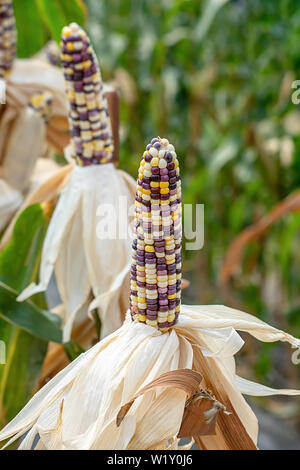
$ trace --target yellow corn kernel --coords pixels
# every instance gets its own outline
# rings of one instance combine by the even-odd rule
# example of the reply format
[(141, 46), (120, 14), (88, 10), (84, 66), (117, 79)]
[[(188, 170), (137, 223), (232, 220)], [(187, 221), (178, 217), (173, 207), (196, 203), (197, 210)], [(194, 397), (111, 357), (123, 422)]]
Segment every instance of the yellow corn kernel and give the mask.
[(155, 250), (153, 246), (146, 245), (145, 247), (145, 251), (148, 252), (154, 252)]
[(176, 298), (176, 294), (177, 293), (168, 295), (168, 299), (170, 300)]
[(169, 275), (168, 278), (170, 280), (172, 280), (176, 279), (176, 272), (175, 274)]
[(71, 32), (70, 28), (67, 26), (65, 27), (64, 27), (62, 32), (63, 36), (68, 37), (70, 36)]
[(157, 321), (155, 320), (151, 320), (147, 319), (146, 322), (146, 324), (154, 327), (157, 326)]

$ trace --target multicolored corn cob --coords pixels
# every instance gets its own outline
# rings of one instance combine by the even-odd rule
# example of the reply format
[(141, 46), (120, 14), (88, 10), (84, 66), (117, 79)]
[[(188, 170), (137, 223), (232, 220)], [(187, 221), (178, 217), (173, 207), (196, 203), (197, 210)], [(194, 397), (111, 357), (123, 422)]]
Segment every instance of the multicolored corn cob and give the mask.
[(47, 122), (50, 116), (53, 101), (53, 97), (51, 93), (47, 91), (41, 91), (34, 93), (30, 98), (29, 103), (29, 107), (30, 107), (40, 114), (40, 116), (45, 120), (43, 121)]
[(108, 113), (108, 108), (97, 60), (89, 39), (84, 30), (74, 23), (62, 30), (61, 57), (66, 86), (66, 90), (70, 105), (69, 119), (71, 131), (71, 153), (78, 165), (85, 166), (95, 164), (107, 163), (111, 161), (113, 153), (113, 142), (110, 119)]
[(166, 140), (159, 137), (153, 139), (144, 152), (138, 175), (135, 208), (135, 233), (133, 244), (131, 275), (130, 307), (132, 319), (155, 327), (164, 332), (176, 323), (180, 312), (181, 294), (181, 255), (182, 235), (181, 182), (178, 162), (174, 147)]
[(53, 40), (50, 40), (46, 45), (44, 49), (44, 51), (48, 61), (50, 64), (55, 66), (59, 66), (60, 62), (60, 50), (57, 43)]
[(12, 0), (0, 0), (0, 77), (3, 78), (7, 76), (10, 72), (16, 55), (16, 45), (17, 35), (15, 22), (14, 13), (12, 5)]

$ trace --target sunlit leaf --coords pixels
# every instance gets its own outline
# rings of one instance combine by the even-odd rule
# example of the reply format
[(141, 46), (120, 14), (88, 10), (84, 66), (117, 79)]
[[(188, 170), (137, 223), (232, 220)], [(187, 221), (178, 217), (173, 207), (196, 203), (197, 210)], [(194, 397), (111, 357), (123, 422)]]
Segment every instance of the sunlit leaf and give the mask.
[(35, 296), (36, 306), (32, 301), (28, 301), (20, 303), (16, 301), (16, 296), (28, 283), (37, 279), (39, 263), (43, 241), (48, 224), (48, 217), (44, 214), (43, 207), (39, 204), (35, 204), (23, 210), (16, 222), (11, 240), (0, 254), (0, 338), (5, 344), (5, 355), (6, 363), (0, 365), (0, 427), (12, 418), (24, 405), (30, 396), (38, 379), (47, 348), (47, 340), (52, 339), (56, 341), (61, 341), (61, 332), (59, 328), (58, 317), (40, 308), (45, 308), (44, 295)]
[(36, 4), (35, 0), (13, 0), (13, 5), (18, 35), (17, 45), (18, 57), (28, 57), (38, 52), (44, 45), (47, 39), (46, 33), (43, 22), (41, 18), (39, 10)]
[(83, 25), (85, 20), (86, 8), (82, 0), (60, 0), (60, 5), (64, 14), (65, 19), (67, 24), (71, 22), (75, 22), (81, 25)]
[(42, 19), (51, 34), (52, 38), (58, 42), (60, 41), (61, 33), (62, 29), (67, 23), (62, 7), (61, 2), (57, 0), (36, 0), (37, 6)]
[(19, 327), (37, 337), (46, 341), (51, 341), (61, 343), (62, 339), (62, 332), (60, 328), (60, 317), (45, 310), (42, 310), (29, 300), (21, 302), (16, 301), (17, 292), (12, 289), (8, 286), (1, 282), (0, 283), (0, 318), (14, 325)]

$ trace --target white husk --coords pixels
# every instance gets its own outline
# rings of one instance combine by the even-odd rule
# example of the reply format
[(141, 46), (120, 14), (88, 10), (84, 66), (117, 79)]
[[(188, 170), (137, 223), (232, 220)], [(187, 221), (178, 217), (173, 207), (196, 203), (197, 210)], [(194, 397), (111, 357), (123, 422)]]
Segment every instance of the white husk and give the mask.
[[(123, 323), (120, 308), (123, 296), (128, 294), (128, 274), (130, 269), (131, 253), (131, 240), (128, 236), (124, 239), (118, 238), (119, 222), (118, 215), (120, 196), (126, 204), (125, 211), (134, 202), (135, 192), (135, 183), (129, 176), (114, 168), (113, 164), (105, 164), (86, 167), (74, 166), (69, 184), (62, 191), (48, 228), (43, 248), (40, 270), (40, 281), (38, 285), (32, 284), (19, 296), (19, 300), (23, 300), (38, 292), (46, 290), (54, 269), (60, 295), (64, 306), (63, 323), (64, 341), (69, 340), (76, 314), (86, 315), (87, 311), (98, 308), (101, 319), (101, 334), (105, 336), (118, 328)], [(116, 211), (116, 238), (103, 237), (101, 240), (97, 235), (97, 224), (101, 221), (101, 217), (97, 214), (97, 209), (109, 205)], [(92, 291), (93, 300), (90, 304), (90, 295)], [(76, 260), (76, 270), (74, 266), (74, 256)]]
[[(0, 433), (0, 441), (12, 437), (10, 443), (29, 430), (19, 448), (31, 450), (36, 434), (40, 436), (38, 449), (167, 449), (169, 439), (174, 449), (178, 446), (177, 434), (181, 424), (186, 397), (182, 390), (160, 388), (148, 392), (136, 399), (120, 426), (116, 427), (116, 417), (120, 407), (130, 401), (141, 388), (163, 373), (181, 368), (192, 368), (199, 371), (204, 377), (204, 385), (210, 383), (211, 377), (217, 377), (216, 389), (226, 387), (227, 397), (232, 408), (238, 415), (253, 443), (257, 442), (258, 427), (256, 417), (242, 396), (239, 385), (245, 390), (245, 385), (236, 377), (234, 355), (243, 343), (235, 330), (244, 331), (263, 341), (286, 341), (299, 347), (299, 340), (262, 322), (256, 318), (231, 308), (211, 305), (190, 307), (183, 305), (178, 324), (168, 332), (163, 334), (156, 329), (140, 323), (132, 323), (128, 316), (122, 327), (80, 356), (56, 376), (37, 393), (24, 408)], [(222, 448), (222, 437), (219, 429), (216, 436), (203, 436), (200, 441), (208, 448)], [(256, 394), (264, 394), (265, 387), (254, 384)], [(300, 394), (294, 390), (273, 391), (273, 393)], [(202, 368), (203, 360), (208, 361), (209, 369)]]
[(12, 216), (22, 203), (22, 196), (20, 192), (14, 188), (9, 185), (4, 179), (0, 179), (0, 231), (2, 231), (8, 223)]
[(32, 194), (32, 192), (54, 175), (63, 167), (58, 165), (55, 161), (47, 158), (38, 158), (33, 169), (31, 177), (30, 185), (28, 193)]
[(45, 122), (41, 115), (37, 112), (29, 107), (22, 108), (17, 117), (13, 122), (6, 140), (5, 153), (2, 169), (4, 179), (15, 188), (22, 192), (26, 191), (29, 187), (32, 174), (38, 158), (42, 156), (44, 147), (46, 127)]

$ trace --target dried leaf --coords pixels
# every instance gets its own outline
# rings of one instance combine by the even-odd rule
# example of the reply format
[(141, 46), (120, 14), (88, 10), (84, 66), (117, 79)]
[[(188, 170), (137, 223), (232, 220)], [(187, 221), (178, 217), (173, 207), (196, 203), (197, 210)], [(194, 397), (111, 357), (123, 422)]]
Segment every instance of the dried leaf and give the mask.
[[(215, 398), (226, 407), (226, 410), (230, 412), (230, 416), (227, 416), (223, 413), (219, 413), (216, 429), (216, 435), (196, 436), (195, 439), (196, 444), (199, 449), (221, 450), (257, 450), (254, 440), (251, 436), (253, 433), (252, 427), (254, 423), (252, 419), (253, 414), (250, 408), (232, 383), (230, 377), (225, 373), (222, 365), (219, 361), (212, 357), (205, 357), (199, 348), (194, 348), (194, 365), (195, 369), (200, 370), (204, 378), (203, 385), (207, 389), (211, 390)], [(194, 336), (186, 332), (186, 338), (193, 344), (196, 342)]]
[(194, 437), (208, 435), (216, 435), (216, 425), (219, 412), (222, 411), (228, 414), (225, 410), (225, 407), (207, 392), (206, 391), (202, 391), (187, 401), (187, 406), (186, 406), (180, 430), (179, 429), (178, 437)]
[(59, 192), (67, 177), (71, 171), (73, 167), (72, 165), (66, 165), (60, 169), (52, 176), (38, 187), (30, 194), (27, 197), (7, 228), (1, 240), (0, 249), (7, 245), (7, 244), (11, 238), (15, 222), (18, 217), (23, 210), (30, 205), (37, 203), (40, 203), (50, 201), (57, 197)]
[[(53, 343), (49, 343), (48, 351), (44, 362), (43, 367), (37, 389), (40, 389), (44, 385), (59, 372), (67, 366), (70, 362), (66, 354), (64, 347), (58, 344)], [(90, 318), (87, 318), (81, 322), (73, 329), (72, 336), (84, 349), (88, 349), (93, 345), (97, 335), (95, 324)], [(57, 307), (53, 310), (54, 314), (59, 312), (59, 308)]]
[(278, 203), (272, 210), (257, 222), (248, 227), (235, 238), (228, 249), (221, 272), (220, 279), (223, 284), (227, 283), (240, 264), (243, 250), (246, 245), (252, 241), (262, 236), (269, 228), (273, 224), (287, 214), (298, 211), (300, 210), (300, 190), (296, 190), (286, 198)]
[(125, 417), (135, 400), (140, 396), (149, 391), (153, 390), (158, 387), (173, 388), (177, 388), (186, 392), (189, 397), (193, 396), (199, 390), (199, 386), (202, 380), (201, 374), (195, 371), (188, 369), (179, 369), (172, 371), (168, 372), (161, 375), (156, 379), (152, 381), (144, 387), (135, 395), (131, 401), (126, 404), (122, 406), (118, 413), (116, 420), (117, 426), (119, 426)]
[(70, 142), (69, 125), (67, 117), (59, 116), (52, 116), (48, 121), (46, 138), (49, 145), (53, 147), (59, 154), (63, 155), (64, 149)]
[(43, 153), (43, 146), (45, 135), (45, 123), (42, 117), (36, 112), (27, 106), (21, 110), (10, 128), (10, 132), (6, 136), (6, 141), (4, 155), (4, 160), (2, 166), (5, 180), (12, 186), (22, 192), (26, 191), (30, 184), (30, 179), (37, 160)]

